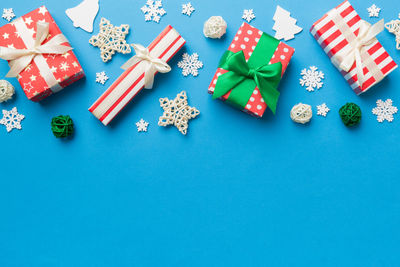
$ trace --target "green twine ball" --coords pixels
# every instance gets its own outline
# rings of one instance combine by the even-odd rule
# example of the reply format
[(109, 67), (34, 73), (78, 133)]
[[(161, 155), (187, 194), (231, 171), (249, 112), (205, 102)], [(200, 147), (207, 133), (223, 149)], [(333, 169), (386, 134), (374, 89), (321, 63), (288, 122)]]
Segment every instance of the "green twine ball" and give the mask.
[(353, 103), (346, 103), (345, 105), (340, 108), (339, 113), (343, 123), (347, 126), (353, 126), (358, 124), (361, 120), (362, 115), (361, 110), (359, 106)]
[(51, 124), (51, 128), (53, 133), (55, 137), (60, 138), (64, 138), (72, 135), (74, 131), (74, 125), (72, 119), (67, 115), (59, 115), (59, 116), (52, 118)]

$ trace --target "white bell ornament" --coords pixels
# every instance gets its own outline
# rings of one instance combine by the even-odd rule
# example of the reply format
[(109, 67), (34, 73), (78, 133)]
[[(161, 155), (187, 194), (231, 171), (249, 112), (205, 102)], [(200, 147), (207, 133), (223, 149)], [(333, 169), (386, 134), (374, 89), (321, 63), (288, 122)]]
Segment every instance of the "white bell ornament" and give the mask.
[(67, 16), (72, 20), (75, 27), (79, 27), (88, 32), (93, 32), (93, 23), (99, 9), (99, 0), (85, 0), (75, 7), (67, 9), (66, 12)]

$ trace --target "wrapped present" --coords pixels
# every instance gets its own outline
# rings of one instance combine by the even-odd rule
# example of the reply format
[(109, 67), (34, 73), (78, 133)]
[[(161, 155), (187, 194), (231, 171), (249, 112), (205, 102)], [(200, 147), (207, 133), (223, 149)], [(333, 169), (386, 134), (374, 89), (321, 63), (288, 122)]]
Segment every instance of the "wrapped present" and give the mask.
[(379, 82), (392, 71), (397, 68), (397, 64), (393, 60), (375, 37), (384, 29), (384, 24), (383, 20), (373, 25), (361, 19), (348, 0), (337, 6), (312, 25), (311, 29), (311, 33), (330, 58), (332, 62), (338, 69), (350, 85), (353, 90), (356, 94), (360, 94), (366, 91)]
[(45, 6), (39, 8), (21, 17), (4, 26), (0, 27), (0, 58), (8, 60), (10, 66), (10, 70), (6, 77), (17, 77), (20, 84), (29, 99), (36, 102), (41, 100), (52, 94), (61, 90), (65, 87), (84, 77), (85, 75), (67, 39), (62, 33)]
[(182, 47), (186, 42), (172, 26), (167, 26), (155, 40), (146, 48), (137, 44), (133, 45), (136, 55), (126, 62), (121, 68), (125, 70), (122, 74), (95, 102), (88, 110), (105, 125), (108, 125), (112, 120), (143, 88), (152, 89), (154, 77), (157, 72), (165, 73), (170, 71), (171, 69), (167, 63)]
[(267, 107), (275, 114), (278, 99), (280, 94), (277, 89), (280, 81), (294, 53), (294, 49), (286, 44), (246, 23), (243, 23), (229, 47), (220, 60), (219, 66), (215, 74), (209, 87), (208, 92), (213, 95), (213, 98), (219, 98), (252, 115), (258, 117), (262, 117)]

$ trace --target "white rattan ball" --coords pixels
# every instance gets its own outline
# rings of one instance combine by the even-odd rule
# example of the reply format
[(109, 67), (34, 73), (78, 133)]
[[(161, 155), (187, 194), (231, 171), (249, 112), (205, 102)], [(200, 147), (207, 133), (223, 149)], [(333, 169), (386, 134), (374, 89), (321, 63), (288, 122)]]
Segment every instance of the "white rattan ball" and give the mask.
[(0, 103), (3, 102), (7, 101), (7, 100), (11, 99), (15, 92), (14, 88), (12, 84), (5, 80), (0, 80)]
[(216, 38), (220, 38), (226, 33), (227, 25), (226, 21), (220, 16), (211, 16), (204, 24), (203, 32), (206, 37), (216, 39)]
[(305, 124), (309, 122), (311, 120), (312, 116), (312, 107), (309, 105), (301, 103), (299, 103), (293, 107), (290, 113), (290, 116), (293, 121), (297, 123)]

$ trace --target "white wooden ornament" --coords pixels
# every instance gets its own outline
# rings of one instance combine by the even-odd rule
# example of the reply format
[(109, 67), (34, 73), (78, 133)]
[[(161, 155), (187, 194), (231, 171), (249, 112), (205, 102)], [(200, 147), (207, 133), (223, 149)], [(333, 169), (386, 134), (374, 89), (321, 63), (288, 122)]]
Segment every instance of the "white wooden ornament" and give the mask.
[(275, 13), (273, 19), (275, 23), (272, 29), (276, 31), (275, 38), (279, 40), (283, 39), (286, 41), (293, 39), (294, 39), (295, 35), (296, 34), (300, 33), (303, 29), (297, 25), (296, 26), (297, 21), (298, 20), (290, 16), (290, 12), (284, 9), (278, 5)]
[(93, 32), (93, 23), (96, 16), (99, 10), (99, 0), (85, 0), (75, 7), (66, 10), (67, 15), (73, 22), (74, 27), (79, 27), (86, 31), (90, 33)]

